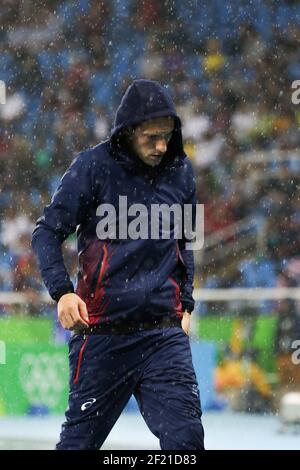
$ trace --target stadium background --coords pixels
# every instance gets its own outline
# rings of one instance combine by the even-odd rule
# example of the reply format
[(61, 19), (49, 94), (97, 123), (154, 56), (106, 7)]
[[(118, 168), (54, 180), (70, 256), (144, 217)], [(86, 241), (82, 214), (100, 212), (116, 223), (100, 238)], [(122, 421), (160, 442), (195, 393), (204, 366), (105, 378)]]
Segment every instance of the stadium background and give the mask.
[[(287, 392), (300, 390), (300, 366), (292, 363), (293, 341), (300, 338), (300, 299), (286, 298), (272, 300), (273, 293), (284, 287), (297, 288), (300, 282), (300, 172), (300, 107), (292, 103), (292, 81), (299, 79), (300, 2), (296, 0), (240, 1), (204, 0), (200, 1), (118, 0), (39, 1), (2, 0), (0, 11), (0, 79), (5, 82), (7, 91), (6, 104), (0, 106), (0, 360), (1, 387), (0, 392), (0, 448), (51, 446), (55, 441), (66, 402), (67, 370), (66, 343), (68, 336), (55, 321), (55, 307), (43, 296), (44, 290), (30, 247), (31, 234), (35, 221), (50, 198), (62, 174), (78, 151), (108, 138), (115, 110), (124, 91), (133, 78), (141, 77), (159, 80), (170, 89), (182, 120), (186, 151), (192, 160), (197, 176), (198, 201), (205, 204), (205, 247), (197, 256), (195, 288), (211, 290), (210, 301), (204, 301), (200, 290), (193, 318), (192, 347), (202, 395), (208, 447), (300, 448), (290, 430), (280, 436), (280, 399)], [(111, 446), (150, 446), (157, 445), (137, 417), (135, 402), (130, 402)], [(75, 236), (64, 247), (66, 262), (75, 280), (76, 271)], [(248, 298), (235, 288), (255, 289)], [(130, 443), (126, 430), (137, 426)], [(257, 288), (272, 289), (257, 296)], [(241, 433), (246, 427), (249, 435), (242, 440)]]

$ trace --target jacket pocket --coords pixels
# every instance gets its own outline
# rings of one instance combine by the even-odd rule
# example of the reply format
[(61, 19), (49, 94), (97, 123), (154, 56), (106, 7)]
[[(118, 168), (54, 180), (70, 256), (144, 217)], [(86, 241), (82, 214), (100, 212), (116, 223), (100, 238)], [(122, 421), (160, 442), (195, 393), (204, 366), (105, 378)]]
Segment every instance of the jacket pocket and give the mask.
[(90, 288), (90, 294), (91, 298), (94, 298), (96, 291), (97, 288), (100, 284), (102, 280), (101, 277), (103, 278), (103, 276), (101, 272), (101, 268), (103, 271), (103, 264), (105, 256), (105, 253), (107, 253), (107, 249), (105, 245), (101, 248), (101, 250), (99, 260), (95, 271), (92, 277)]

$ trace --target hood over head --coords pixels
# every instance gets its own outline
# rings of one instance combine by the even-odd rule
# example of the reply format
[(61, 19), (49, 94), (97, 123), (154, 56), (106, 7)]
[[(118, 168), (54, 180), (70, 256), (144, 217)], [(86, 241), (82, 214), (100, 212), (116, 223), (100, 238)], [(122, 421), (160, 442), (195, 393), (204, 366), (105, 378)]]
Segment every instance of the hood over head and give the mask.
[[(110, 140), (112, 150), (115, 157), (123, 164), (132, 169), (141, 169), (154, 172), (158, 171), (168, 165), (177, 166), (182, 164), (182, 160), (186, 157), (184, 153), (180, 119), (177, 115), (172, 99), (167, 89), (156, 81), (141, 79), (135, 79), (127, 89), (117, 110)], [(160, 164), (153, 168), (148, 166), (137, 157), (128, 153), (126, 147), (126, 140), (123, 132), (125, 128), (135, 127), (145, 121), (160, 117), (166, 117), (168, 116), (173, 117), (175, 122), (174, 130), (165, 155)]]

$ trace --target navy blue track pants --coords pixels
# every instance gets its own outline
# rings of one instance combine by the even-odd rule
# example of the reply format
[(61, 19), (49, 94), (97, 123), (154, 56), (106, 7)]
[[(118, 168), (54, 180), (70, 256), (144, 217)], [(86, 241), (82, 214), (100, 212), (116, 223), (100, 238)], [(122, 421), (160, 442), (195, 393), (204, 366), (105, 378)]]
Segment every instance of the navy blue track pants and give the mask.
[(70, 380), (69, 406), (66, 415), (66, 421), (63, 425), (57, 449), (99, 449), (102, 445), (133, 393), (134, 394), (145, 422), (160, 442), (161, 450), (204, 450), (204, 435), (201, 420), (201, 408), (197, 382), (192, 362), (189, 338), (179, 326), (160, 329), (146, 330), (132, 334), (94, 335), (85, 336), (77, 335), (72, 337), (69, 344)]

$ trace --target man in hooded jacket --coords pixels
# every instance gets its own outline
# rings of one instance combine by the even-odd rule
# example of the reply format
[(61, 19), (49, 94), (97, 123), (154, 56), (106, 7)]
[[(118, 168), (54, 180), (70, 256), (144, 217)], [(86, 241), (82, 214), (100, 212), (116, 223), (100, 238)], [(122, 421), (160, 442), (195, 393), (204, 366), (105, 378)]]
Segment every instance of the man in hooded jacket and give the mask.
[[(49, 205), (45, 207), (44, 214), (37, 222), (32, 241), (45, 284), (51, 296), (58, 304), (58, 317), (63, 327), (74, 331), (69, 343), (70, 380), (69, 405), (57, 449), (99, 449), (133, 393), (144, 419), (164, 450), (191, 450), (204, 449), (199, 391), (193, 366), (188, 335), (190, 316), (194, 306), (192, 294), (194, 270), (193, 251), (187, 249), (183, 230), (182, 238), (174, 237), (174, 224), (169, 228), (173, 236), (151, 238), (151, 218), (143, 220), (149, 230), (146, 235), (129, 237), (125, 230), (133, 220), (133, 212), (127, 208), (150, 208), (156, 205), (196, 205), (194, 176), (191, 164), (183, 150), (181, 123), (169, 94), (158, 82), (140, 79), (133, 82), (126, 91), (116, 114), (115, 123), (110, 139), (79, 154), (64, 175)], [(78, 279), (75, 291), (63, 261), (61, 246), (65, 239), (76, 230), (77, 235), (79, 263)], [(109, 224), (106, 214), (109, 206), (116, 209), (113, 222), (105, 237), (100, 229)]]

